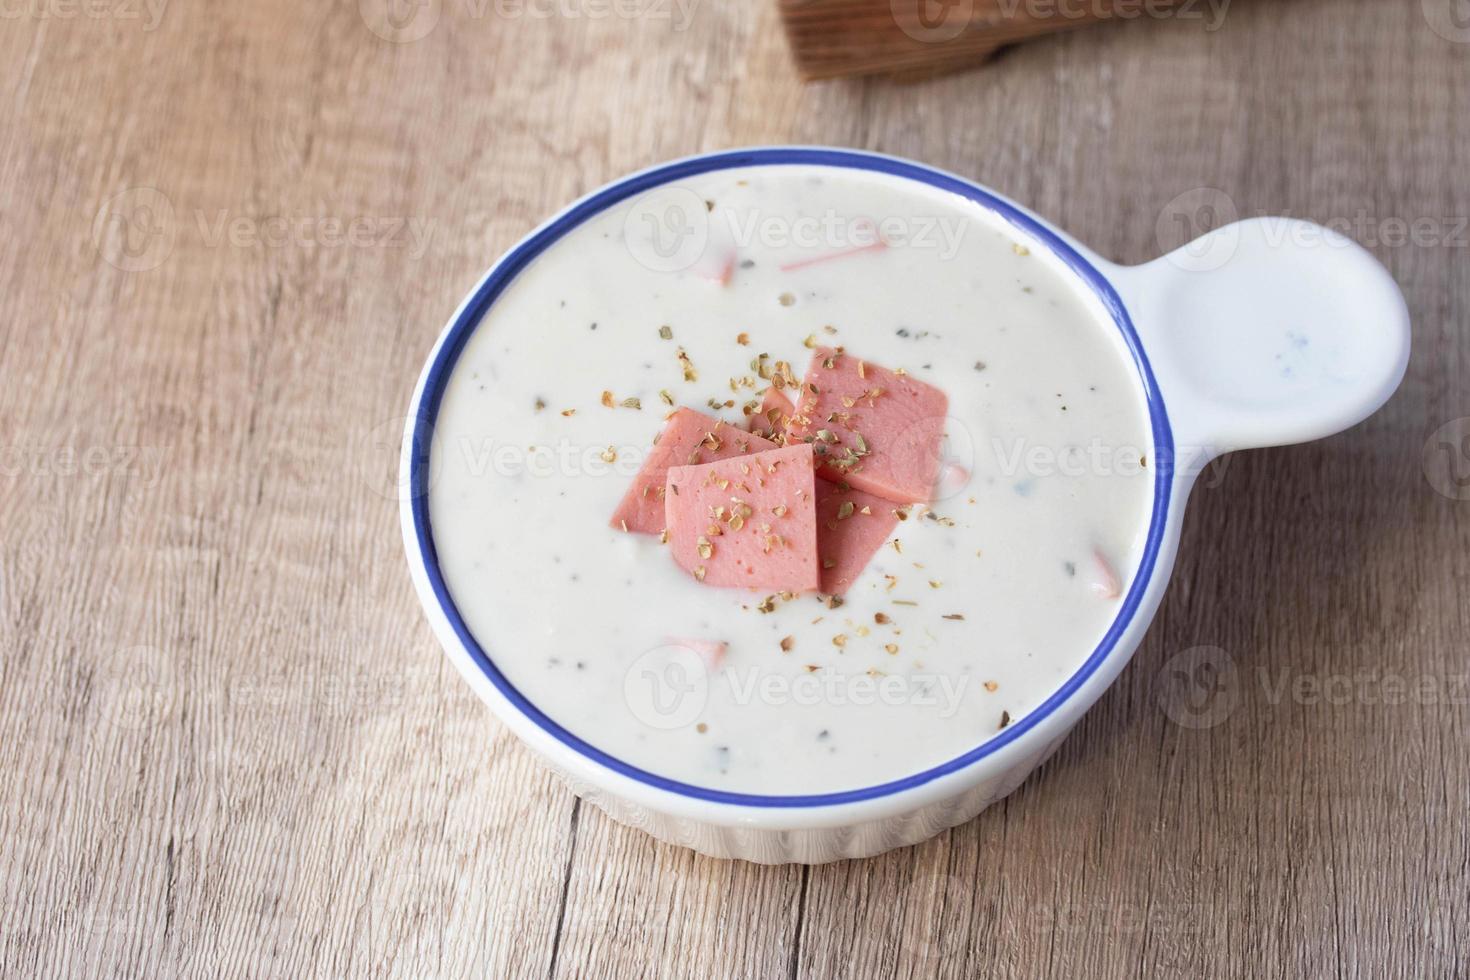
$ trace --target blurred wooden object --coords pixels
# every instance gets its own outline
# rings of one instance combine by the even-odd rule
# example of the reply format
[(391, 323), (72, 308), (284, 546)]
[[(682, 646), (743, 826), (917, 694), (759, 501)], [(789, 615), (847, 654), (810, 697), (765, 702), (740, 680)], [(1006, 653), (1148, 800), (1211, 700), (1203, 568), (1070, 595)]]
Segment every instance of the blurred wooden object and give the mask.
[(976, 65), (1006, 45), (1107, 19), (1158, 15), (1174, 5), (1174, 0), (1151, 0), (1146, 6), (1137, 0), (779, 0), (780, 13), (798, 72), (808, 80), (847, 76), (886, 75), (915, 80)]
[[(948, 76), (920, 86), (796, 83), (774, 2), (645, 2), (645, 18), (531, 15), (533, 5), (483, 0), (93, 4), (0, 2), (0, 877), (0, 978), (418, 977), (1129, 980), (1140, 977), (1443, 978), (1470, 976), (1470, 492), (1457, 438), (1470, 415), (1470, 49), (1443, 6), (1361, 0), (1232, 3), (1227, 40), (1190, 19), (1118, 24), (1016, 49), (982, 76)], [(1417, 344), (1406, 382), (1382, 413), (1333, 440), (1229, 458), (1194, 489), (1171, 589), (1135, 659), (1045, 767), (1008, 800), (923, 846), (808, 870), (714, 861), (658, 843), (578, 802), (490, 714), (438, 649), (407, 579), (395, 479), (403, 412), (444, 320), (498, 254), (571, 199), (625, 172), (695, 151), (764, 143), (850, 145), (913, 157), (986, 182), (1121, 262), (1147, 261), (1223, 214), (1286, 213), (1345, 226), (1387, 263), (1409, 297)], [(1229, 652), (1238, 682), (1213, 728), (1176, 724), (1164, 699), (1181, 656), (1203, 645)]]

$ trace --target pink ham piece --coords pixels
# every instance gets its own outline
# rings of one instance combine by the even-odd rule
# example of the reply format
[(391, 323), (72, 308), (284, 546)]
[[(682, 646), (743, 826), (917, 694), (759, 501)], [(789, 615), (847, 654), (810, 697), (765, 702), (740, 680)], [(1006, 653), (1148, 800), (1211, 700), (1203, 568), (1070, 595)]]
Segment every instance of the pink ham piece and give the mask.
[(781, 443), (787, 423), (795, 409), (791, 400), (774, 387), (769, 387), (764, 394), (759, 411), (747, 418), (747, 430), (775, 443)]
[(788, 442), (803, 441), (812, 443), (823, 476), (850, 484), (854, 488), (900, 503), (929, 501), (938, 474), (947, 407), (946, 394), (931, 385), (866, 362), (856, 356), (829, 348), (817, 348), (799, 391), (797, 406), (787, 430)]
[(672, 637), (668, 639), (668, 643), (693, 652), (702, 662), (707, 672), (713, 672), (721, 668), (728, 649), (728, 643), (721, 641), (693, 638)]
[[(831, 595), (843, 595), (860, 576), (873, 556), (885, 543), (898, 521), (893, 502), (819, 477), (815, 483), (818, 555), (820, 560), (819, 591)], [(778, 443), (784, 442), (786, 426), (793, 411), (793, 403), (779, 390), (771, 386), (765, 393), (760, 411), (748, 420), (752, 432)]]
[(886, 243), (881, 240), (870, 244), (856, 246), (839, 251), (792, 262), (781, 265), (780, 270), (787, 273), (796, 272), (809, 267), (877, 250), (881, 250), (887, 247)]
[(718, 251), (711, 255), (711, 249), (707, 251), (696, 264), (694, 270), (699, 277), (723, 286), (729, 285), (735, 270), (737, 256), (733, 250), (725, 251)]
[(794, 272), (813, 266), (875, 250), (881, 250), (887, 247), (887, 243), (882, 237), (876, 225), (870, 219), (862, 219), (853, 225), (855, 244), (844, 249), (782, 264), (780, 270), (787, 273)]
[(665, 508), (663, 498), (668, 470), (672, 466), (705, 463), (777, 448), (773, 443), (722, 421), (687, 408), (680, 408), (671, 415), (640, 470), (612, 516), (611, 526), (632, 532), (658, 534), (664, 527)]
[(1093, 579), (1091, 586), (1094, 593), (1104, 599), (1117, 599), (1121, 594), (1121, 585), (1112, 565), (1100, 550), (1094, 549), (1093, 554)]
[(797, 592), (816, 590), (819, 584), (812, 447), (803, 444), (700, 465), (671, 467), (668, 472), (664, 507), (669, 549), (676, 562), (705, 585)]
[(857, 580), (875, 553), (883, 546), (899, 520), (893, 502), (820, 478), (816, 483), (817, 548), (821, 561), (819, 592), (840, 596)]

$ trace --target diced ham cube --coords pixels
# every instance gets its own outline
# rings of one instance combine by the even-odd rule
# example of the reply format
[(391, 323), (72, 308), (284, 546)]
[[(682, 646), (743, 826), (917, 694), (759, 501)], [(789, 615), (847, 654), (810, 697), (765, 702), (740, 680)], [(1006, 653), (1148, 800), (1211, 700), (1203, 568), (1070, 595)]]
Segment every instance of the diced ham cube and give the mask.
[[(852, 488), (846, 484), (819, 478), (815, 483), (818, 554), (820, 562), (819, 591), (826, 594), (844, 594), (862, 573), (873, 556), (885, 543), (898, 521), (894, 502)], [(760, 411), (748, 420), (751, 431), (775, 442), (781, 442), (794, 407), (782, 391), (772, 387), (766, 390)]]
[(726, 642), (695, 638), (672, 637), (668, 641), (669, 645), (677, 646), (692, 652), (699, 658), (707, 671), (712, 673), (721, 667), (729, 647)]
[(663, 498), (668, 470), (672, 466), (706, 463), (776, 448), (774, 444), (722, 421), (687, 408), (680, 408), (671, 415), (640, 470), (612, 516), (611, 526), (633, 532), (657, 534), (664, 528), (665, 507)]
[(1121, 585), (1117, 575), (1112, 565), (1100, 550), (1093, 549), (1093, 579), (1091, 586), (1095, 594), (1105, 599), (1117, 599), (1121, 594)]
[(701, 465), (669, 468), (664, 501), (669, 550), (677, 563), (706, 585), (800, 592), (819, 588), (813, 457), (811, 446), (802, 444)]
[(735, 270), (737, 256), (734, 250), (707, 248), (705, 252), (693, 267), (695, 274), (702, 278), (723, 286), (729, 285)]
[(885, 543), (898, 522), (894, 502), (823, 479), (816, 481), (817, 546), (821, 562), (819, 592), (831, 595), (840, 595), (846, 592), (862, 573), (873, 556)]
[(929, 501), (938, 474), (947, 407), (947, 396), (937, 388), (832, 348), (818, 348), (800, 387), (796, 408), (787, 430), (787, 442), (808, 441), (813, 445), (822, 475), (898, 503)]
[(775, 443), (779, 443), (794, 409), (793, 403), (779, 390), (774, 387), (769, 387), (763, 396), (759, 412), (747, 418), (747, 429), (751, 432)]

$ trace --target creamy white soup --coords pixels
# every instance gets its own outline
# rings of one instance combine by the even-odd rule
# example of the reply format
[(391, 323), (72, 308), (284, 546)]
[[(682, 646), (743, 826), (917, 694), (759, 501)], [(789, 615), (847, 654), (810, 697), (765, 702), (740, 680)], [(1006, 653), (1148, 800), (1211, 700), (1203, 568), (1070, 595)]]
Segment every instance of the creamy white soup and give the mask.
[[(764, 166), (705, 174), (595, 215), (547, 249), (510, 283), (467, 342), (448, 381), (436, 425), (429, 505), (440, 566), (455, 604), (478, 642), (514, 686), (554, 721), (602, 751), (649, 772), (705, 787), (758, 794), (809, 794), (853, 789), (911, 775), (974, 749), (1037, 706), (1085, 661), (1113, 621), (1141, 555), (1152, 495), (1152, 447), (1141, 385), (1118, 332), (1093, 295), (1047, 251), (977, 204), (911, 180), (841, 168)], [(781, 361), (800, 377), (818, 346), (844, 351), (940, 389), (948, 398), (941, 472), (931, 500), (893, 504), (905, 516), (842, 596), (775, 594), (705, 585), (676, 564), (658, 535), (627, 533), (609, 522), (670, 412), (685, 406), (744, 428)]]

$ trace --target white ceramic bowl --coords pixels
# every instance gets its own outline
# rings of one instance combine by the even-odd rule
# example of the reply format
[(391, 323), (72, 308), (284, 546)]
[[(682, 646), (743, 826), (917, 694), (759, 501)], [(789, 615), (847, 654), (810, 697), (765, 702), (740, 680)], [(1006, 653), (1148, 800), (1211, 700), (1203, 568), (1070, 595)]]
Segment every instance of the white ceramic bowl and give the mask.
[[(1160, 602), (1175, 558), (1185, 502), (1200, 467), (1223, 452), (1318, 439), (1355, 424), (1377, 409), (1392, 393), (1405, 371), (1409, 344), (1409, 318), (1401, 293), (1382, 266), (1361, 247), (1318, 225), (1284, 218), (1251, 219), (1214, 230), (1182, 249), (1141, 266), (1123, 267), (1104, 260), (1030, 212), (970, 181), (913, 162), (849, 150), (802, 147), (773, 147), (702, 155), (644, 170), (591, 193), (534, 231), (495, 264), (450, 319), (425, 366), (410, 407), (402, 461), (402, 525), (412, 578), (432, 627), (448, 655), (497, 716), (583, 796), (623, 822), (710, 855), (770, 863), (811, 863), (866, 856), (919, 841), (970, 818), (1017, 787), (1048, 755), (1127, 664)], [(940, 766), (885, 784), (817, 796), (765, 796), (731, 793), (678, 783), (614, 759), (565, 730), (525, 699), (475, 641), (454, 606), (437, 567), (427, 497), (429, 450), (440, 395), (464, 342), (507, 283), (544, 249), (593, 213), (696, 173), (762, 164), (824, 165), (878, 171), (930, 184), (975, 201), (1012, 225), (1018, 239), (1048, 250), (1099, 299), (1130, 348), (1142, 382), (1153, 433), (1154, 500), (1143, 558), (1115, 620), (1099, 645), (1050, 697), (982, 745)]]

